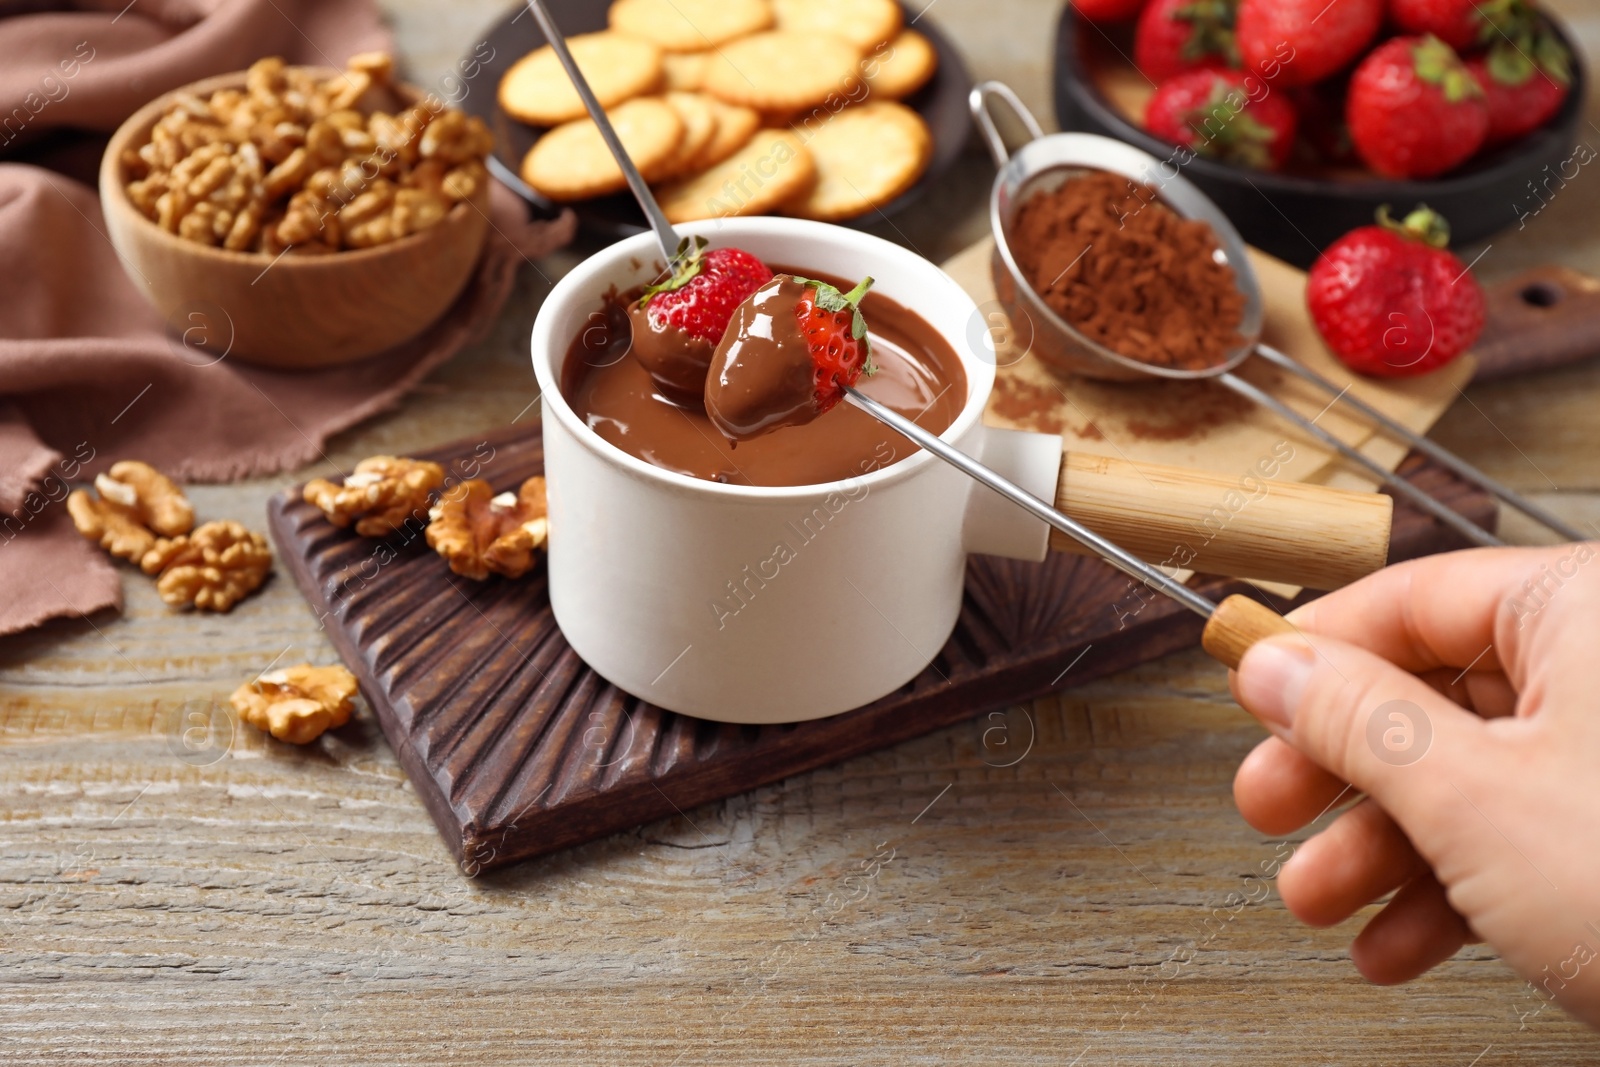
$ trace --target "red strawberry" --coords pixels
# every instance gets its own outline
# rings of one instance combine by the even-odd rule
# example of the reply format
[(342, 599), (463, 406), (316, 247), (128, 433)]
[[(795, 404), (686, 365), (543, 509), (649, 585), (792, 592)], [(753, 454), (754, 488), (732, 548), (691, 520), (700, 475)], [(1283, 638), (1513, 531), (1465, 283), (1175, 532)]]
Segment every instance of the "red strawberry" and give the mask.
[(1108, 22), (1128, 20), (1137, 17), (1146, 0), (1073, 0), (1073, 5), (1082, 16), (1094, 22)]
[(1347, 120), (1356, 149), (1368, 166), (1381, 175), (1402, 178), (1428, 178), (1447, 172), (1475, 154), (1486, 140), (1490, 121), (1483, 91), (1451, 48), (1435, 36), (1393, 38), (1376, 49), (1364, 59), (1353, 75), (1347, 101)]
[(1359, 57), (1378, 33), (1383, 17), (1383, 0), (1240, 0), (1236, 21), (1235, 37), (1244, 69), (1255, 71), (1275, 87), (1311, 84), (1333, 74)]
[(1135, 34), (1134, 57), (1136, 65), (1151, 80), (1157, 83), (1189, 70), (1237, 67), (1239, 62), (1233, 31), (1237, 0), (1151, 0), (1141, 13)]
[(1198, 154), (1258, 169), (1277, 169), (1286, 161), (1293, 145), (1297, 116), (1294, 108), (1282, 94), (1271, 92), (1258, 77), (1237, 71), (1201, 70), (1181, 74), (1161, 83), (1146, 109), (1146, 127), (1152, 134), (1174, 143), (1192, 147)]
[(795, 312), (814, 364), (815, 406), (818, 415), (828, 411), (844, 397), (846, 387), (854, 386), (863, 373), (870, 376), (877, 370), (872, 363), (865, 321), (858, 305), (875, 280), (868, 276), (846, 294), (828, 283), (796, 277), (807, 289), (796, 302)]
[(641, 301), (653, 326), (669, 324), (715, 348), (726, 330), (736, 308), (755, 291), (774, 277), (773, 272), (754, 255), (736, 248), (721, 248), (705, 251), (706, 238), (697, 236), (691, 249), (685, 237), (673, 262), (671, 275), (663, 281), (645, 289)]
[(1426, 373), (1451, 361), (1475, 341), (1485, 321), (1485, 300), (1476, 280), (1458, 258), (1445, 250), (1449, 233), (1444, 219), (1423, 205), (1396, 224), (1385, 209), (1379, 210), (1379, 225), (1360, 228), (1337, 240), (1309, 270), (1306, 299), (1314, 322), (1325, 342), (1346, 365), (1361, 373), (1383, 376), (1407, 376)]
[(1571, 88), (1571, 57), (1564, 45), (1552, 36), (1546, 35), (1526, 49), (1501, 41), (1486, 54), (1466, 60), (1467, 67), (1484, 92), (1489, 115), (1488, 145), (1498, 144), (1517, 139), (1542, 126), (1559, 111)]
[(1529, 10), (1522, 0), (1389, 0), (1389, 17), (1400, 28), (1410, 34), (1432, 34), (1459, 51), (1487, 42), (1497, 36), (1497, 30), (1509, 30), (1528, 16)]

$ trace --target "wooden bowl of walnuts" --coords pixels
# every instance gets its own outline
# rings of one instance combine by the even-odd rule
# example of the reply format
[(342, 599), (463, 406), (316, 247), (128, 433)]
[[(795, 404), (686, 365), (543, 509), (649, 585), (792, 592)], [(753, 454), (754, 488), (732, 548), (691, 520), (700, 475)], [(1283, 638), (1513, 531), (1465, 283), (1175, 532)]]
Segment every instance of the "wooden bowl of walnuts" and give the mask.
[(136, 112), (113, 135), (101, 163), (99, 185), (109, 236), (134, 282), (148, 297), (198, 364), (229, 358), (279, 368), (314, 368), (355, 361), (392, 347), (418, 334), (445, 313), (470, 279), (488, 231), (488, 175), (483, 162), (493, 142), (485, 125), (392, 80), (389, 56), (373, 53), (352, 57), (345, 71), (291, 67), (269, 58), (244, 71), (203, 80), (159, 97)]

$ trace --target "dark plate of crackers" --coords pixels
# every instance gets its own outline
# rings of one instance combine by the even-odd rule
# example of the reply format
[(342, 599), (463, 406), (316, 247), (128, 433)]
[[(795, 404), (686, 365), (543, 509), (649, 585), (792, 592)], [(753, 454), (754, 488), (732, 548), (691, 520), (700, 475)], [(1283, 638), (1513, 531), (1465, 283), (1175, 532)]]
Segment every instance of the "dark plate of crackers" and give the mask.
[[(970, 76), (951, 42), (917, 12), (890, 0), (548, 0), (549, 9), (629, 152), (673, 222), (738, 215), (783, 214), (848, 224), (866, 224), (904, 209), (956, 160), (968, 137)], [(645, 220), (526, 6), (509, 9), (462, 61), (450, 103), (488, 123), (496, 139), (489, 169), (545, 216), (571, 206), (587, 228), (619, 237), (644, 230)]]

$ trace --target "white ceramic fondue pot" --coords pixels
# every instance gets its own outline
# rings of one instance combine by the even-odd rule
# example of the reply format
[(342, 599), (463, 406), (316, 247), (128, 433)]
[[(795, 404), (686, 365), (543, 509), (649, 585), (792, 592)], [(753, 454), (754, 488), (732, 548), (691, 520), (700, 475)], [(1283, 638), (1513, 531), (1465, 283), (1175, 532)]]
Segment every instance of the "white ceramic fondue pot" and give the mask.
[[(1040, 561), (1047, 553), (1049, 528), (926, 453), (862, 457), (861, 475), (842, 481), (798, 487), (755, 487), (715, 483), (660, 469), (619, 450), (588, 429), (560, 393), (561, 363), (607, 289), (626, 290), (651, 279), (660, 253), (648, 232), (612, 245), (580, 264), (554, 288), (537, 317), (532, 336), (533, 364), (541, 390), (551, 532), (547, 581), (555, 619), (575, 651), (598, 673), (625, 691), (666, 709), (722, 721), (764, 723), (820, 718), (868, 703), (908, 683), (932, 660), (955, 626), (969, 551)], [(883, 239), (816, 222), (760, 216), (680, 227), (771, 260), (837, 276), (876, 278), (874, 290), (919, 315), (959, 350), (966, 375), (966, 401), (943, 437), (1042, 497), (1053, 498), (1061, 460), (1061, 438), (985, 428), (980, 418), (996, 371), (960, 343), (978, 312), (967, 292), (929, 261)]]
[[(1051, 546), (1046, 525), (926, 452), (862, 458), (861, 475), (841, 481), (797, 487), (754, 487), (710, 482), (655, 467), (618, 449), (588, 429), (563, 396), (559, 384), (568, 349), (610, 289), (624, 291), (653, 279), (660, 255), (653, 235), (645, 233), (614, 244), (581, 263), (555, 286), (537, 316), (530, 344), (542, 405), (550, 526), (547, 587), (556, 621), (574, 650), (600, 675), (630, 694), (669, 710), (726, 722), (773, 723), (819, 718), (864, 705), (907, 684), (930, 663), (956, 626), (968, 553), (1041, 561)], [(966, 402), (942, 438), (1070, 514), (1060, 437), (987, 428), (981, 418), (996, 375), (991, 349), (968, 339), (983, 321), (971, 297), (938, 267), (901, 246), (846, 228), (801, 220), (759, 217), (713, 221), (679, 228), (772, 261), (839, 277), (875, 277), (875, 291), (917, 313), (952, 344), (966, 370)], [(1367, 541), (1338, 555), (1345, 574), (1381, 567), (1387, 538), (1387, 498), (1295, 486), (1304, 496), (1265, 496), (1206, 542), (1211, 551), (1265, 529), (1279, 530), (1293, 566), (1328, 557), (1329, 514), (1365, 508)], [(1108, 513), (1132, 519), (1114, 537), (1145, 536), (1151, 552), (1170, 531), (1198, 525), (1208, 503), (1222, 495), (1217, 479), (1161, 467), (1166, 475), (1133, 477), (1137, 508), (1114, 491)], [(1086, 508), (1094, 505), (1114, 473), (1097, 457), (1077, 470)], [(1295, 574), (1256, 575), (1294, 581)], [(1247, 550), (1234, 558), (1266, 558)]]

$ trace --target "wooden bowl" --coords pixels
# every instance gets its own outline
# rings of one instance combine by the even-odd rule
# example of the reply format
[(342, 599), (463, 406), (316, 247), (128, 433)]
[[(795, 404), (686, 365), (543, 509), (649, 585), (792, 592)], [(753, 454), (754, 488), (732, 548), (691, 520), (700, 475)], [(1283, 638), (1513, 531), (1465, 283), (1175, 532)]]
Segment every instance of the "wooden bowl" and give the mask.
[[(130, 117), (112, 136), (100, 164), (99, 190), (110, 239), (131, 278), (184, 343), (211, 363), (225, 356), (274, 368), (309, 369), (351, 362), (379, 353), (419, 334), (443, 315), (469, 281), (484, 244), (489, 222), (487, 181), (470, 202), (456, 204), (439, 224), (386, 245), (325, 255), (306, 255), (232, 251), (198, 244), (166, 231), (135, 208), (125, 190), (129, 180), (121, 159), (126, 149), (142, 146), (177, 91), (205, 96), (219, 89), (244, 87), (245, 73), (239, 72), (202, 80), (153, 100)], [(399, 105), (421, 98), (420, 92), (402, 89)]]
[[(1198, 157), (1183, 166), (1183, 173), (1223, 209), (1248, 243), (1298, 266), (1308, 267), (1329, 244), (1352, 229), (1372, 223), (1379, 206), (1391, 204), (1397, 216), (1424, 202), (1450, 220), (1453, 244), (1470, 243), (1522, 222), (1524, 217), (1537, 214), (1551, 194), (1544, 185), (1554, 176), (1557, 196), (1565, 163), (1569, 180), (1587, 86), (1582, 54), (1567, 31), (1547, 15), (1551, 27), (1573, 54), (1573, 81), (1562, 109), (1545, 126), (1512, 143), (1475, 157), (1450, 174), (1431, 180), (1388, 180), (1354, 168), (1275, 172), (1257, 171)], [(1146, 132), (1136, 121), (1153, 89), (1126, 58), (1133, 50), (1119, 28), (1098, 28), (1086, 22), (1065, 4), (1058, 26), (1054, 64), (1054, 105), (1060, 128), (1115, 137), (1165, 160), (1173, 156), (1173, 145)]]

